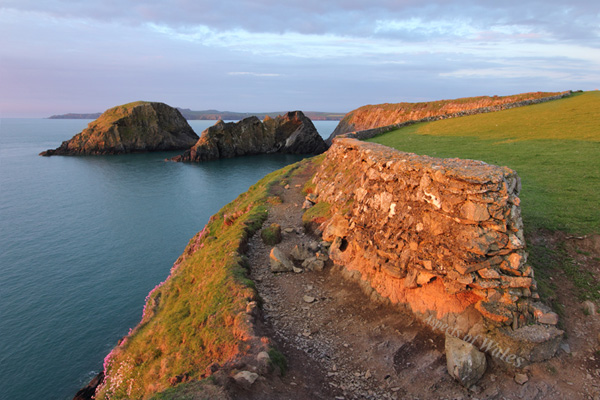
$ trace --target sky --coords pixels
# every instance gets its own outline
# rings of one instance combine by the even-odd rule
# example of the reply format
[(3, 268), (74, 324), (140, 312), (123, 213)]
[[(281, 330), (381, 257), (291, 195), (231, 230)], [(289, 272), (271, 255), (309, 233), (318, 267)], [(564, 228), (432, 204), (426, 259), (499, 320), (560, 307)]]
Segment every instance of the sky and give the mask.
[(209, 0), (0, 0), (0, 117), (46, 117), (54, 114), (100, 112), (113, 106), (139, 100), (160, 101), (170, 105), (195, 110), (213, 109), (244, 112), (286, 111), (291, 110), (345, 112), (367, 104), (428, 101), (482, 95), (506, 95), (534, 91), (594, 90), (600, 87), (600, 0), (509, 0), (499, 1), (411, 0)]

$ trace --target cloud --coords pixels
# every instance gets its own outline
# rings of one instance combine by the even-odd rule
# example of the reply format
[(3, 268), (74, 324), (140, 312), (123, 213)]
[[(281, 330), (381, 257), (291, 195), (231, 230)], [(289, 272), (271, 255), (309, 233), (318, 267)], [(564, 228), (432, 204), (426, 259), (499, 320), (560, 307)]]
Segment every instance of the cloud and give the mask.
[(383, 20), (377, 20), (375, 23), (374, 33), (402, 37), (415, 40), (425, 40), (433, 38), (464, 38), (473, 37), (478, 31), (477, 27), (472, 26), (471, 21), (463, 19), (447, 19), (427, 20), (417, 17), (411, 17), (411, 18), (400, 20), (387, 19)]
[(326, 34), (364, 36), (409, 30), (430, 34), (444, 32), (455, 35), (451, 27), (459, 29), (462, 24), (469, 30), (484, 30), (491, 26), (524, 27), (529, 30), (546, 32), (553, 37), (564, 39), (598, 40), (598, 16), (600, 12), (600, 3), (584, 0), (572, 0), (568, 2), (561, 0), (506, 0), (502, 2), (484, 2), (473, 0), (458, 1), (436, 0), (426, 2), (413, 0), (374, 0), (367, 2), (355, 0), (288, 0), (222, 0), (218, 2), (202, 0), (180, 0), (172, 3), (159, 0), (129, 1), (107, 0), (90, 0), (83, 2), (75, 2), (71, 0), (5, 0), (0, 3), (0, 8), (43, 13), (56, 18), (80, 18), (106, 22), (116, 22), (134, 25), (142, 25), (148, 23), (179, 29), (202, 26), (218, 31), (226, 31), (240, 29), (249, 32), (265, 32), (274, 33), (295, 32), (303, 34)]
[(281, 74), (273, 73), (265, 73), (245, 72), (229, 72), (226, 74), (233, 76), (245, 76), (266, 77), (278, 77), (282, 76)]
[(342, 112), (367, 103), (436, 99), (486, 94), (508, 94), (523, 91), (597, 87), (600, 68), (600, 3), (583, 0), (508, 0), (498, 3), (469, 0), (375, 0), (367, 2), (356, 0), (222, 0), (218, 2), (179, 0), (168, 2), (156, 0), (125, 1), (109, 0), (0, 0), (0, 37), (6, 38), (0, 47), (0, 111), (26, 110), (33, 104), (58, 107), (52, 113), (103, 110), (115, 104), (142, 98), (161, 100), (177, 106), (201, 109), (211, 108), (258, 111), (273, 109), (318, 109)]

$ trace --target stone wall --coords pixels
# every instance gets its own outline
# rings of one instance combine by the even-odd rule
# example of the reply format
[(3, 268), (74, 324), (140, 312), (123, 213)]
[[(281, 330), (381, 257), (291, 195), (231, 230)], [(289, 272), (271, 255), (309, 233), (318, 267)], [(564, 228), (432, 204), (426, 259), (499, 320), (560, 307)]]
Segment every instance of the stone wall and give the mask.
[[(324, 240), (331, 242), (330, 258), (369, 286), (381, 297), (393, 303), (406, 304), (418, 317), (436, 319), (461, 332), (475, 335), (501, 332), (511, 346), (511, 339), (552, 342), (542, 356), (533, 355), (530, 347), (520, 355), (532, 361), (553, 355), (562, 332), (555, 328), (558, 316), (539, 302), (533, 268), (528, 263), (519, 201), (520, 180), (515, 171), (473, 160), (441, 159), (401, 152), (385, 146), (345, 138), (335, 139), (313, 180), (316, 202), (329, 202), (331, 214), (320, 226)], [(540, 329), (523, 339), (523, 326), (538, 324)]]

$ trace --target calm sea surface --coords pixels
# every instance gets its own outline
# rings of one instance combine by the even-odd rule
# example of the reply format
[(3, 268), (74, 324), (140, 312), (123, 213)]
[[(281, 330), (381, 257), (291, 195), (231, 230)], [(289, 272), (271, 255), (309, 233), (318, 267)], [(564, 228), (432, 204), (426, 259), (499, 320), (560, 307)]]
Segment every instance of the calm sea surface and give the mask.
[[(83, 129), (89, 120), (0, 119), (0, 400), (71, 399), (77, 390), (101, 369), (103, 358), (123, 335), (140, 320), (145, 296), (154, 286), (166, 278), (172, 265), (193, 235), (203, 227), (209, 217), (266, 174), (298, 160), (298, 156), (275, 155), (246, 157), (192, 165), (162, 161), (167, 157), (178, 153), (158, 153), (135, 155), (80, 157), (39, 157), (38, 152), (55, 147)], [(338, 123), (316, 121), (315, 125), (323, 137), (328, 137)], [(198, 134), (215, 121), (189, 121)]]

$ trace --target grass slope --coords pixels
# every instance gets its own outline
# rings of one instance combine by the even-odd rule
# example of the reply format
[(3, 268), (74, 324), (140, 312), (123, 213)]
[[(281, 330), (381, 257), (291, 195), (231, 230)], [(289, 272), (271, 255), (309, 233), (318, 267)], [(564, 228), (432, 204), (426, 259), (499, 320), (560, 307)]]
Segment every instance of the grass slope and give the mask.
[(574, 234), (600, 233), (600, 213), (597, 208), (600, 203), (600, 91), (577, 94), (567, 98), (546, 103), (498, 112), (418, 124), (387, 133), (369, 140), (405, 151), (439, 157), (456, 157), (482, 160), (492, 164), (505, 165), (517, 171), (522, 180), (522, 211), (526, 229), (530, 231), (541, 228), (563, 231)]

